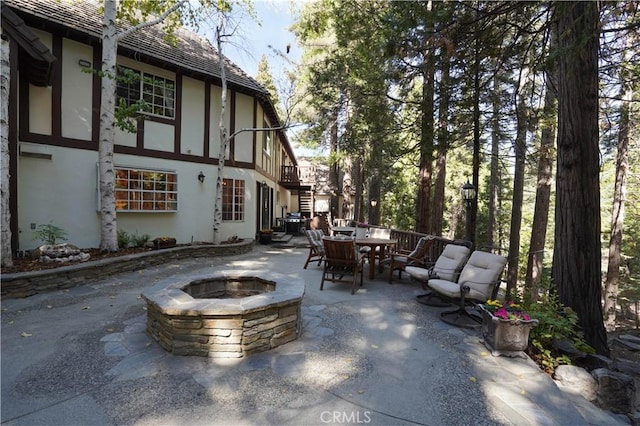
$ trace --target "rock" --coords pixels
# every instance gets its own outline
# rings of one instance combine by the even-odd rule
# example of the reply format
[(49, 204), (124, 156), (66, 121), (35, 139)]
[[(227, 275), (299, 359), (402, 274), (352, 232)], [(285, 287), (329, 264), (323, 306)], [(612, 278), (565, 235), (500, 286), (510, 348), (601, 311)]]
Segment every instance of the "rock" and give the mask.
[(622, 359), (617, 359), (613, 361), (612, 369), (619, 371), (626, 374), (640, 378), (640, 365), (636, 362), (630, 360)]
[(597, 397), (597, 384), (596, 379), (583, 368), (570, 365), (560, 365), (555, 369), (554, 378), (560, 385), (573, 393), (579, 394), (589, 401), (595, 401)]
[(603, 409), (617, 413), (629, 414), (635, 411), (634, 403), (635, 395), (635, 384), (633, 378), (623, 373), (611, 371), (611, 370), (600, 368), (591, 372), (598, 385), (597, 398), (598, 405)]
[(579, 360), (579, 365), (588, 370), (588, 371), (592, 371), (599, 368), (612, 369), (612, 365), (613, 361), (612, 359), (603, 355), (593, 354), (587, 354), (583, 359)]
[(581, 351), (577, 349), (573, 343), (569, 339), (564, 339), (559, 341), (554, 342), (553, 346), (562, 353), (568, 355), (572, 359), (584, 359), (587, 355), (586, 353)]
[(39, 259), (39, 261), (45, 263), (58, 262), (58, 263), (74, 261), (85, 261), (89, 259), (90, 255), (81, 251), (79, 248), (71, 244), (63, 243), (64, 244), (48, 245), (43, 245), (32, 251), (32, 256)]
[(634, 336), (628, 335), (621, 335), (614, 339), (612, 343), (617, 344), (627, 349), (635, 351), (640, 351), (640, 340)]
[(625, 340), (623, 341), (628, 341), (634, 343), (638, 345), (640, 345), (640, 337), (633, 335), (627, 334), (623, 334), (618, 336), (618, 339)]

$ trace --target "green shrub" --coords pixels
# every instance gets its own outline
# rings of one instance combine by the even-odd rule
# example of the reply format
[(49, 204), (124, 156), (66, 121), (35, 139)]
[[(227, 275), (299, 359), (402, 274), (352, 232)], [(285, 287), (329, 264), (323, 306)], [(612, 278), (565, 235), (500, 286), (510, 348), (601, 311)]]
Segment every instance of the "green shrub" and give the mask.
[(578, 316), (572, 309), (561, 304), (556, 294), (546, 294), (536, 303), (524, 302), (524, 307), (531, 317), (539, 320), (539, 325), (530, 330), (528, 353), (546, 372), (552, 373), (558, 365), (571, 364), (571, 359), (566, 355), (559, 352), (554, 344), (561, 341), (568, 341), (577, 349), (583, 352), (594, 353), (594, 349), (586, 343), (578, 325)]
[(123, 230), (119, 230), (117, 240), (118, 238), (118, 248), (125, 249), (131, 247), (142, 247), (149, 241), (150, 237), (148, 234), (139, 235), (136, 230), (136, 234), (130, 234)]
[(126, 249), (131, 241), (131, 236), (126, 231), (122, 230), (118, 230), (117, 233), (117, 239), (118, 247), (121, 249)]
[(131, 242), (133, 243), (134, 247), (142, 247), (149, 241), (150, 237), (148, 234), (138, 235), (136, 231), (136, 234), (132, 235), (131, 238)]
[(44, 224), (38, 226), (34, 232), (34, 239), (39, 240), (45, 244), (52, 245), (56, 244), (57, 240), (66, 241), (66, 237), (67, 233), (60, 227), (56, 226), (52, 224)]

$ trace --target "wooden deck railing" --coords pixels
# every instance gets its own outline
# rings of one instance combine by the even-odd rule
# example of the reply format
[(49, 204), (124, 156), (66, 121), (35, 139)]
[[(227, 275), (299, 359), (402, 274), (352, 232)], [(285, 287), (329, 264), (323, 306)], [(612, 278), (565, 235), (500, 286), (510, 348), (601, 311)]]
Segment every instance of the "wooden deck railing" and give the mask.
[(315, 167), (311, 166), (281, 166), (280, 183), (293, 183), (303, 185), (309, 185), (313, 186), (316, 182), (316, 172)]
[[(392, 229), (391, 232), (391, 238), (398, 240), (397, 250), (410, 252), (415, 248), (420, 238), (429, 235), (422, 233)], [(471, 248), (471, 242), (463, 240), (453, 240), (436, 236), (433, 243), (429, 246), (428, 254), (426, 260), (427, 264), (434, 263), (443, 251), (445, 246), (449, 244), (463, 245), (467, 247)]]

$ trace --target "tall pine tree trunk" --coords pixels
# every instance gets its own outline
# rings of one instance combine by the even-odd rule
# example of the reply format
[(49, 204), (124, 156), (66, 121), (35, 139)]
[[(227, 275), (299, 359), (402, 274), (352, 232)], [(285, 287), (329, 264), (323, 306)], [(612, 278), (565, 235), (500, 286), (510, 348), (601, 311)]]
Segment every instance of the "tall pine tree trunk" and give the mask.
[(492, 103), (493, 115), (491, 141), (490, 179), (488, 210), (487, 246), (491, 247), (495, 247), (495, 237), (498, 224), (497, 216), (498, 212), (498, 204), (499, 185), (500, 181), (499, 176), (499, 152), (501, 135), (500, 122), (500, 108), (501, 104), (500, 99), (500, 95), (501, 87), (497, 72), (493, 80), (493, 86)]
[(598, 126), (598, 55), (599, 41), (598, 2), (559, 2), (555, 4), (558, 26), (559, 48), (562, 53), (559, 57), (559, 84), (558, 101), (559, 105), (556, 192), (555, 246), (553, 258), (553, 277), (561, 302), (576, 312), (586, 341), (601, 355), (609, 354), (602, 313), (602, 285), (601, 268), (599, 163)]
[(421, 105), (422, 109), (422, 117), (420, 151), (420, 161), (417, 210), (416, 223), (416, 232), (429, 233), (430, 229), (431, 188), (433, 168), (433, 154), (434, 122), (433, 118), (434, 108), (434, 88), (433, 84), (434, 70), (431, 58), (425, 65), (423, 88)]
[(615, 331), (619, 274), (621, 259), (621, 251), (623, 235), (623, 227), (625, 214), (626, 186), (628, 167), (629, 132), (630, 122), (630, 104), (633, 92), (630, 85), (627, 81), (622, 87), (622, 102), (620, 116), (615, 176), (614, 195), (608, 258), (607, 273), (605, 285), (604, 312), (604, 323), (607, 331)]
[[(330, 198), (330, 218), (329, 218), (330, 223), (338, 216), (339, 190), (338, 185), (339, 181), (338, 170), (338, 166), (337, 162), (333, 161), (330, 164), (329, 176)], [(330, 136), (329, 140), (330, 146), (331, 158), (338, 158), (334, 155), (337, 153), (338, 145), (338, 121), (337, 117), (338, 113), (337, 111), (331, 116), (330, 127)]]
[[(431, 191), (433, 168), (434, 136), (434, 86), (435, 64), (435, 54), (433, 48), (433, 41), (426, 35), (423, 52), (424, 58), (421, 67), (423, 80), (422, 85), (421, 114), (421, 126), (420, 157), (418, 191), (416, 225), (416, 232), (431, 233)], [(427, 1), (427, 19), (431, 20), (432, 2)], [(426, 26), (428, 35), (431, 27), (431, 23), (427, 21)]]
[(450, 58), (447, 50), (444, 48), (441, 71), (440, 92), (440, 99), (438, 115), (439, 117), (438, 126), (436, 156), (435, 177), (432, 216), (432, 233), (437, 236), (442, 236), (443, 224), (445, 194), (447, 153), (449, 145), (449, 134), (448, 130), (449, 120), (450, 76)]
[(549, 212), (552, 176), (554, 138), (556, 130), (556, 120), (557, 98), (553, 81), (554, 72), (548, 72), (545, 99), (545, 104), (543, 108), (543, 113), (540, 148), (538, 156), (538, 165), (536, 195), (526, 275), (525, 280), (525, 285), (531, 301), (534, 302), (538, 300), (543, 269), (544, 253)]
[(470, 236), (472, 247), (475, 248), (476, 244), (476, 229), (478, 209), (479, 180), (480, 158), (480, 64), (480, 48), (478, 31), (476, 31), (475, 49), (473, 86), (473, 148), (472, 171), (472, 183), (476, 190), (476, 197), (472, 202), (466, 213), (470, 216), (467, 221), (468, 226), (470, 229), (466, 231)]
[(515, 160), (511, 218), (509, 250), (507, 272), (507, 285), (506, 294), (507, 300), (515, 292), (517, 281), (520, 250), (520, 234), (522, 218), (522, 207), (524, 187), (524, 181), (526, 149), (526, 134), (528, 126), (528, 117), (527, 108), (521, 96), (517, 95), (520, 99), (519, 104), (516, 108), (517, 124), (517, 128), (515, 144)]

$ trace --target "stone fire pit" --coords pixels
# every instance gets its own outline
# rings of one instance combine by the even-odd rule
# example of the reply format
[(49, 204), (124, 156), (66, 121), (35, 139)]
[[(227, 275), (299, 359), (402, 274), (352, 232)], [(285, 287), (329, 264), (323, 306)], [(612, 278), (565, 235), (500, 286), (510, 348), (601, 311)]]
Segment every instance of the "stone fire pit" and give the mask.
[(177, 355), (193, 355), (220, 358), (239, 358), (254, 353), (268, 350), (296, 339), (301, 331), (301, 320), (300, 307), (305, 288), (304, 281), (275, 273), (239, 272), (224, 271), (207, 276), (187, 279), (180, 281), (166, 280), (143, 292), (142, 296), (147, 304), (147, 330), (160, 344), (164, 349)]

